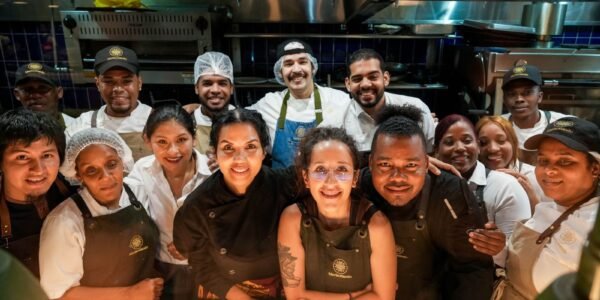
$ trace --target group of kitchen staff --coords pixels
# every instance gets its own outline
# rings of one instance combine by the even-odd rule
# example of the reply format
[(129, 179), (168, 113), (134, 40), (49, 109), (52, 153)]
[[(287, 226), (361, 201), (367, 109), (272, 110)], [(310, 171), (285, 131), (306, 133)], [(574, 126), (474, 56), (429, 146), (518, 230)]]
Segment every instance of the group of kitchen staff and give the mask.
[[(217, 298), (239, 299), (260, 298), (370, 299), (413, 298), (489, 299), (495, 281), (494, 297), (501, 299), (530, 299), (560, 275), (577, 269), (580, 253), (597, 213), (600, 169), (600, 138), (597, 125), (586, 121), (539, 110), (541, 75), (533, 65), (516, 66), (503, 77), (504, 101), (510, 113), (506, 118), (484, 117), (476, 126), (462, 116), (452, 115), (442, 119), (437, 127), (427, 106), (420, 99), (384, 92), (389, 80), (382, 57), (371, 49), (356, 50), (348, 59), (347, 93), (314, 84), (318, 63), (309, 45), (300, 40), (287, 40), (278, 46), (274, 75), (287, 89), (269, 94), (246, 109), (237, 109), (229, 103), (234, 90), (233, 67), (227, 55), (210, 51), (199, 56), (194, 66), (195, 90), (201, 105), (185, 108), (169, 105), (153, 109), (137, 100), (142, 84), (136, 52), (122, 46), (110, 46), (99, 51), (94, 66), (97, 86), (105, 105), (74, 120), (57, 110), (62, 90), (50, 67), (34, 62), (18, 68), (15, 95), (25, 108), (8, 112), (0, 117), (0, 150), (2, 161), (2, 193), (0, 211), (3, 246), (39, 275), (44, 292), (51, 298), (172, 299)], [(536, 168), (525, 164), (524, 148), (538, 151)], [(271, 167), (262, 164), (267, 154), (273, 158)], [(452, 169), (468, 181), (436, 167)]]

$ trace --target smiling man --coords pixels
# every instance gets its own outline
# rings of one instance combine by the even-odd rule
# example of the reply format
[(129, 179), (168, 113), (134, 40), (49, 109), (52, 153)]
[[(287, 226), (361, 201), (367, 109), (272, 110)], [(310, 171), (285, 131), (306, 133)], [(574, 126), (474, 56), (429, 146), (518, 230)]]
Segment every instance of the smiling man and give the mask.
[(60, 165), (64, 159), (65, 139), (63, 131), (59, 124), (48, 114), (30, 111), (25, 109), (16, 109), (5, 113), (0, 116), (0, 178), (1, 182), (0, 193), (0, 248), (5, 248), (19, 259), (35, 275), (39, 277), (38, 264), (39, 234), (44, 220), (48, 212), (69, 196), (74, 190), (64, 182), (58, 171)]
[(94, 65), (96, 85), (105, 104), (97, 110), (84, 113), (70, 126), (68, 126), (65, 132), (68, 139), (82, 129), (93, 127), (103, 128), (115, 131), (123, 138), (131, 149), (135, 160), (152, 153), (143, 143), (142, 132), (152, 108), (137, 100), (142, 87), (142, 79), (139, 73), (139, 67), (137, 55), (134, 51), (128, 48), (114, 45), (104, 48), (97, 52)]
[(316, 85), (314, 81), (314, 76), (318, 69), (318, 64), (311, 47), (303, 41), (294, 39), (285, 41), (277, 47), (277, 54), (278, 60), (275, 64), (273, 69), (276, 80), (288, 88), (280, 92), (268, 93), (256, 103), (248, 108), (260, 112), (268, 127), (272, 143), (271, 151), (273, 168), (281, 168), (289, 166), (293, 163), (295, 153), (301, 139), (309, 129), (320, 126), (342, 127), (344, 115), (350, 104), (349, 96), (341, 91)]
[(63, 129), (70, 125), (74, 120), (74, 118), (59, 111), (59, 104), (60, 100), (63, 96), (63, 90), (59, 83), (55, 70), (47, 65), (36, 62), (31, 62), (18, 68), (16, 72), (16, 76), (14, 94), (15, 98), (26, 108), (35, 111), (44, 112), (49, 114), (57, 120)]
[(209, 147), (209, 140), (212, 122), (217, 114), (236, 108), (230, 104), (231, 97), (234, 91), (233, 76), (233, 66), (229, 57), (223, 53), (217, 52), (207, 52), (198, 56), (194, 66), (195, 92), (198, 95), (200, 106), (194, 110), (193, 114), (196, 122), (196, 143), (195, 148), (205, 155)]
[(465, 181), (449, 173), (443, 172), (439, 175), (428, 172), (428, 158), (426, 150), (426, 139), (419, 125), (422, 115), (420, 110), (412, 106), (385, 106), (377, 117), (377, 129), (374, 134), (369, 161), (369, 167), (362, 170), (360, 184), (367, 197), (388, 217), (392, 225), (396, 247), (397, 263), (397, 282), (396, 299), (489, 299), (492, 290), (493, 272), (492, 257), (476, 252), (469, 242), (468, 231), (483, 227), (482, 215)]
[(530, 137), (537, 134), (541, 134), (549, 124), (561, 118), (566, 117), (566, 115), (556, 112), (539, 110), (539, 105), (543, 98), (543, 93), (541, 89), (542, 81), (541, 73), (537, 67), (528, 64), (520, 66), (516, 66), (509, 71), (504, 75), (502, 88), (503, 92), (503, 104), (509, 112), (501, 116), (511, 121), (519, 142), (519, 159), (522, 161), (532, 165), (536, 165), (536, 156), (537, 152), (525, 149), (524, 142)]

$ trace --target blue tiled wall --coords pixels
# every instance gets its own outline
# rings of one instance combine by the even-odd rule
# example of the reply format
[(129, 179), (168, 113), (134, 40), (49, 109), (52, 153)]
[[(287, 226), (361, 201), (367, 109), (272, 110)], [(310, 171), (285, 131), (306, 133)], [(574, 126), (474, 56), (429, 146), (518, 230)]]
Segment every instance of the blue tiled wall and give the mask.
[[(50, 24), (38, 22), (0, 22), (0, 109), (9, 109), (19, 106), (12, 93), (15, 69), (31, 60), (40, 60), (49, 65), (54, 65), (52, 46), (53, 41), (50, 34)], [(334, 74), (336, 70), (343, 67), (348, 53), (363, 47), (373, 48), (379, 51), (387, 61), (411, 63), (424, 63), (426, 54), (427, 40), (417, 39), (358, 39), (336, 38), (310, 38), (305, 39), (313, 48), (320, 65), (320, 70), (316, 78), (323, 82), (325, 74)], [(242, 55), (242, 74), (272, 78), (272, 67), (275, 60), (275, 47), (283, 39), (269, 38), (241, 38)], [(65, 92), (63, 104), (66, 109), (86, 110), (99, 107), (102, 102), (95, 87), (91, 85), (74, 85), (69, 79), (67, 74), (62, 74), (60, 78)], [(285, 33), (293, 37), (295, 33), (339, 33), (340, 25), (280, 24), (244, 24), (239, 26), (241, 32), (264, 33)], [(600, 46), (600, 27), (582, 26), (565, 27), (564, 35), (553, 38), (556, 45), (571, 44), (586, 46)], [(175, 87), (153, 86), (145, 85), (141, 98), (146, 99), (151, 91), (159, 98), (178, 98), (181, 89)], [(56, 22), (57, 46), (57, 67), (68, 67), (63, 33), (61, 24)], [(426, 101), (438, 97), (438, 91), (408, 91), (404, 93), (422, 97)], [(244, 97), (248, 95), (254, 99), (260, 98), (266, 90), (257, 89), (252, 91), (243, 91)], [(183, 98), (193, 99), (193, 88), (188, 88), (183, 94)], [(462, 43), (460, 39), (444, 39), (445, 44)], [(216, 49), (227, 53), (229, 49)]]

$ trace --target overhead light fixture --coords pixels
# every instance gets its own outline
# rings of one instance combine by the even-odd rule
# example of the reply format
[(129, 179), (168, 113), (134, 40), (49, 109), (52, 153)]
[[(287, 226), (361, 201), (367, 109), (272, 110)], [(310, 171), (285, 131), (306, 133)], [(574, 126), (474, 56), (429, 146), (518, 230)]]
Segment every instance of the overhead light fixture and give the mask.
[(59, 5), (57, 4), (52, 4), (48, 5), (48, 8), (59, 8)]
[(29, 3), (26, 1), (13, 1), (13, 4), (18, 5), (25, 5)]

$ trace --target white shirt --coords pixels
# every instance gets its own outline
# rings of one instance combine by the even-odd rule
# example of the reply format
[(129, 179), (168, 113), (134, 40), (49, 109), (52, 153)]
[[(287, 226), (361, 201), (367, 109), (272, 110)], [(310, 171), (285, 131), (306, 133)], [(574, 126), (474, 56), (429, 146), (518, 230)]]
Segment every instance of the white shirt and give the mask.
[[(40, 236), (39, 262), (40, 268), (40, 280), (42, 287), (50, 299), (56, 299), (62, 297), (64, 293), (72, 287), (80, 286), (80, 280), (83, 276), (83, 257), (86, 241), (83, 216), (81, 212), (73, 200), (69, 198), (60, 204), (50, 212), (43, 224)], [(79, 192), (93, 217), (115, 213), (131, 204), (127, 194), (123, 189), (119, 203), (119, 208), (109, 209), (96, 202), (86, 188), (82, 188)], [(139, 199), (146, 210), (148, 210), (148, 203)], [(137, 197), (140, 191), (132, 186), (132, 190)]]
[[(152, 107), (142, 103), (138, 100), (138, 104), (128, 117), (114, 117), (107, 115), (105, 111), (107, 105), (103, 105), (98, 111), (96, 125), (99, 128), (104, 128), (115, 131), (119, 133), (142, 132), (152, 108)], [(65, 134), (68, 140), (77, 132), (84, 129), (91, 128), (92, 118), (94, 111), (90, 111), (81, 114), (71, 125), (66, 127)]]
[[(477, 161), (477, 165), (472, 175), (468, 180), (468, 183), (473, 183), (479, 185), (485, 185), (483, 192), (483, 196), (487, 212), (488, 221), (495, 223), (500, 230), (506, 235), (507, 241), (513, 231), (516, 222), (532, 217), (530, 206), (526, 192), (514, 177), (510, 175), (492, 170), (486, 178), (485, 167), (481, 162)], [(494, 260), (497, 265), (504, 266), (506, 258), (506, 249), (494, 256)]]
[[(317, 127), (343, 127), (344, 117), (350, 105), (351, 101), (348, 94), (336, 89), (325, 87), (317, 86), (320, 94), (322, 109), (323, 120)], [(256, 103), (246, 108), (260, 112), (268, 127), (271, 140), (271, 147), (275, 139), (275, 134), (283, 99), (288, 89), (281, 91), (268, 93)], [(301, 122), (311, 122), (315, 120), (314, 91), (309, 99), (296, 99), (291, 93), (287, 104), (286, 120)]]
[(175, 199), (161, 166), (154, 155), (147, 156), (142, 158), (136, 162), (131, 173), (127, 177), (130, 187), (138, 187), (142, 189), (147, 196), (150, 215), (158, 227), (160, 232), (160, 240), (161, 246), (157, 255), (159, 260), (173, 264), (187, 264), (187, 260), (177, 260), (170, 255), (167, 249), (167, 245), (173, 242), (173, 223), (176, 212), (183, 205), (186, 198), (203, 180), (212, 174), (208, 167), (208, 158), (204, 155), (194, 149), (196, 160), (196, 173), (193, 177), (183, 188), (181, 198)]
[[(344, 127), (351, 136), (356, 140), (359, 151), (370, 151), (374, 134), (377, 128), (375, 121), (371, 116), (364, 111), (357, 101), (352, 101), (344, 122)], [(433, 151), (434, 132), (435, 128), (433, 118), (427, 105), (418, 98), (402, 95), (385, 92), (384, 97), (385, 105), (394, 105), (401, 106), (407, 104), (417, 107), (422, 111), (423, 122), (419, 125), (423, 130), (426, 140), (427, 148), (427, 152)]]
[[(583, 246), (585, 244), (589, 234), (592, 229), (596, 218), (600, 197), (595, 197), (584, 204), (561, 223), (559, 230), (555, 232), (551, 240), (543, 249), (534, 265), (532, 273), (533, 282), (535, 287), (538, 292), (542, 291), (557, 278), (566, 273), (577, 271)], [(538, 205), (532, 218), (524, 224), (529, 228), (540, 233), (547, 229), (562, 213), (568, 209), (553, 202), (545, 202)]]
[[(544, 111), (539, 110), (540, 118), (538, 122), (531, 128), (522, 128), (518, 127), (515, 123), (511, 121), (512, 124), (518, 139), (519, 148), (525, 149), (524, 142), (530, 137), (537, 134), (542, 134), (548, 123), (545, 116)], [(570, 115), (566, 115), (556, 112), (550, 111), (550, 123), (564, 117), (568, 117)], [(510, 120), (510, 113), (501, 115), (504, 119)]]
[[(197, 126), (208, 126), (208, 127), (212, 126), (212, 119), (208, 116), (204, 115), (201, 110), (202, 105), (201, 107), (200, 105), (193, 113), (196, 123)], [(228, 110), (232, 110), (236, 107), (230, 104), (231, 105), (228, 105)]]
[(62, 113), (61, 112), (65, 126), (66, 127), (68, 127), (72, 125), (75, 120), (76, 119), (66, 114)]

